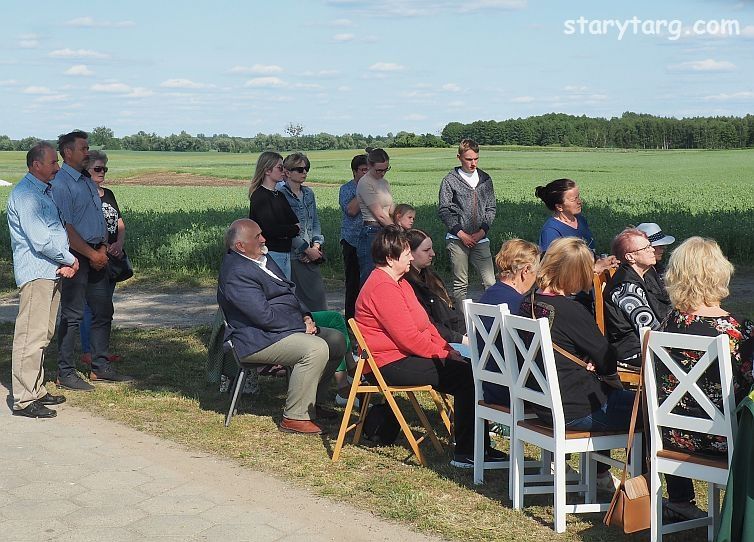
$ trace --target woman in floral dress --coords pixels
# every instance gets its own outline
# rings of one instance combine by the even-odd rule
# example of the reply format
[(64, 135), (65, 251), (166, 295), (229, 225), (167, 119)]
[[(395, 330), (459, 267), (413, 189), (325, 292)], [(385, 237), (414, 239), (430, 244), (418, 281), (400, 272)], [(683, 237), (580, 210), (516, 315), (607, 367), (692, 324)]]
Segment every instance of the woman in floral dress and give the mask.
[[(722, 308), (719, 303), (729, 295), (728, 287), (733, 270), (732, 264), (727, 260), (714, 240), (691, 236), (671, 254), (665, 277), (668, 292), (674, 308), (665, 321), (664, 332), (709, 336), (728, 335), (734, 379), (733, 386), (737, 403), (747, 394), (752, 384), (752, 338), (754, 326), (751, 321), (737, 318)], [(664, 444), (668, 449), (720, 458), (727, 454), (727, 441), (722, 437), (675, 429), (662, 429)], [(666, 474), (666, 481), (669, 498), (666, 504), (667, 515), (680, 520), (708, 515), (696, 507), (694, 502), (695, 494), (691, 479)], [(711, 366), (698, 381), (699, 386), (718, 408), (722, 408), (720, 376), (716, 366)], [(657, 367), (658, 400), (662, 402), (676, 387), (677, 381), (673, 375)], [(674, 409), (674, 413), (703, 418), (708, 416), (694, 399), (687, 394)], [(675, 350), (670, 354), (687, 373), (704, 354), (698, 351)]]

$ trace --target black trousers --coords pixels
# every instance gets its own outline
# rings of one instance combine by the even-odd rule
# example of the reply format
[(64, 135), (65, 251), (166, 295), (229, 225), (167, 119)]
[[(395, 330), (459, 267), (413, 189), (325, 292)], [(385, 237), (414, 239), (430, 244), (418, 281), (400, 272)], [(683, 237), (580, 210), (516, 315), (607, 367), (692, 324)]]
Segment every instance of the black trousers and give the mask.
[(107, 359), (113, 314), (113, 306), (110, 281), (107, 267), (101, 270), (94, 270), (86, 257), (74, 252), (79, 261), (80, 268), (72, 279), (61, 278), (61, 316), (58, 331), (58, 342), (59, 352), (58, 371), (60, 376), (67, 377), (76, 372), (75, 353), (75, 346), (79, 338), (79, 330), (84, 314), (84, 300), (92, 311), (92, 322), (90, 334), (90, 340), (92, 359), (91, 369), (98, 374), (110, 367)]
[[(452, 360), (439, 360), (411, 356), (383, 366), (380, 370), (387, 383), (391, 385), (431, 385), (438, 391), (454, 395), (455, 427), (455, 454), (472, 455), (474, 448), (474, 388), (471, 364)], [(485, 423), (485, 448), (489, 447), (489, 436)]]
[(341, 240), (342, 251), (344, 264), (345, 286), (345, 305), (344, 309), (346, 322), (355, 316), (355, 305), (360, 289), (360, 276), (358, 256), (356, 248), (344, 240)]

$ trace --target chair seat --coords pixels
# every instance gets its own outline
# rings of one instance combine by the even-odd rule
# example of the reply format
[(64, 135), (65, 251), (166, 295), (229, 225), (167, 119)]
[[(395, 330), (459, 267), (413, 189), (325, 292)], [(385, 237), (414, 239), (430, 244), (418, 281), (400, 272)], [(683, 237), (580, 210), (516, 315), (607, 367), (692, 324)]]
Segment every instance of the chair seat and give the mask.
[[(565, 437), (567, 440), (572, 439), (581, 439), (594, 437), (607, 436), (626, 434), (626, 430), (593, 432), (578, 430), (566, 430)], [(519, 427), (525, 428), (550, 437), (554, 437), (553, 428), (538, 422), (536, 422), (529, 420), (523, 420), (518, 422)]]
[(671, 450), (658, 450), (656, 454), (658, 458), (661, 458), (675, 461), (692, 463), (705, 466), (722, 469), (728, 469), (728, 465), (727, 456), (718, 460), (709, 457), (691, 453)]
[(488, 408), (509, 414), (511, 413), (510, 407), (506, 406), (500, 404), (490, 403), (481, 400), (477, 402), (480, 406)]

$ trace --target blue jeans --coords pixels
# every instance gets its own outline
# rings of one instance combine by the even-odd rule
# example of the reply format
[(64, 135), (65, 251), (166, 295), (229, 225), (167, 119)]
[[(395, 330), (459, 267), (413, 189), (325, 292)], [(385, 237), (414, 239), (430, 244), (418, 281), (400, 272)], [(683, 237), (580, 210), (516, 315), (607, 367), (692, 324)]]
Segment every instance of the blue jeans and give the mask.
[[(92, 322), (92, 312), (88, 304), (85, 301), (84, 309), (84, 313), (80, 328), (81, 349), (82, 353), (90, 353), (91, 349), (90, 342), (90, 337)], [(111, 301), (113, 296), (116, 285), (116, 282), (111, 282), (110, 295)]]
[[(613, 431), (628, 430), (630, 423), (635, 395), (633, 391), (615, 389), (608, 394), (607, 401), (600, 409), (580, 418), (565, 423), (566, 429), (590, 431)], [(597, 473), (601, 474), (609, 471), (609, 465), (597, 462)], [(600, 452), (609, 455), (609, 450)]]
[(360, 283), (362, 286), (371, 273), (375, 266), (371, 253), (371, 247), (381, 227), (374, 225), (368, 225), (363, 227), (360, 233), (358, 243), (357, 250), (360, 278)]
[(283, 272), (288, 280), (291, 280), (291, 265), (290, 252), (278, 252), (268, 251), (267, 256), (273, 260)]

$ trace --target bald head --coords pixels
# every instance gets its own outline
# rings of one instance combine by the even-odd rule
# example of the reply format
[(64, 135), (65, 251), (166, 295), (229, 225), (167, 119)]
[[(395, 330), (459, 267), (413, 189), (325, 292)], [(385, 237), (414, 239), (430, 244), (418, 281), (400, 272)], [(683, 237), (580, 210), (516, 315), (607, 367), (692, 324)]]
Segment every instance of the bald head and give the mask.
[(232, 250), (251, 258), (258, 259), (266, 253), (265, 239), (262, 235), (261, 229), (257, 223), (250, 219), (238, 219), (232, 223), (226, 232), (225, 237), (225, 243), (226, 249)]

